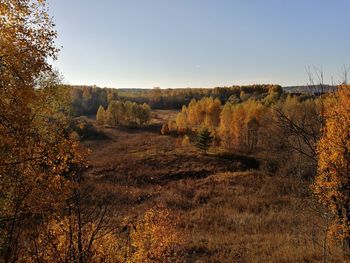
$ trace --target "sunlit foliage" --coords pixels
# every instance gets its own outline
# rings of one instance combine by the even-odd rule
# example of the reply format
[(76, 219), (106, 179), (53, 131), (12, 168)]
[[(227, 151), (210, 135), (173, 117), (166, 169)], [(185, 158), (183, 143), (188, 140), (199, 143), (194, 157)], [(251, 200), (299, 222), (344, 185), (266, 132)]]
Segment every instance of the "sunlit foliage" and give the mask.
[(224, 106), (220, 116), (219, 134), (223, 145), (228, 148), (232, 148), (249, 152), (251, 152), (256, 149), (261, 139), (261, 126), (265, 125), (266, 119), (266, 115), (268, 114), (269, 110), (260, 103), (251, 100), (244, 103), (238, 104), (232, 104), (228, 103)]
[(111, 101), (108, 106), (107, 110), (105, 112), (102, 106), (100, 106), (97, 112), (96, 116), (96, 120), (98, 125), (105, 125), (113, 127), (121, 125), (128, 126), (141, 126), (147, 124), (150, 119), (151, 108), (146, 104), (138, 104), (133, 102), (125, 101), (127, 102), (119, 101)]
[(99, 125), (104, 125), (104, 124), (106, 121), (106, 112), (104, 108), (102, 107), (104, 106), (100, 106), (97, 112), (96, 117), (96, 123)]
[(125, 252), (121, 255), (120, 260), (126, 262), (172, 262), (177, 259), (175, 252), (179, 245), (183, 243), (184, 239), (183, 235), (175, 229), (179, 219), (166, 208), (156, 207), (148, 210), (144, 213), (143, 217), (135, 222), (128, 222), (125, 229), (125, 242), (124, 240), (125, 245), (120, 252)]
[(0, 233), (1, 261), (13, 262), (19, 259), (25, 259), (34, 249), (33, 237), (38, 233), (40, 227), (54, 214), (61, 209), (65, 199), (70, 194), (71, 184), (75, 179), (79, 170), (84, 164), (85, 152), (81, 147), (78, 142), (73, 139), (68, 128), (69, 120), (67, 116), (66, 89), (58, 88), (59, 78), (53, 73), (47, 59), (55, 59), (58, 50), (53, 43), (56, 35), (51, 19), (48, 15), (45, 1), (23, 0), (19, 1), (5, 0), (0, 3), (0, 152), (0, 216), (1, 228)]
[(350, 248), (350, 86), (340, 86), (337, 93), (330, 96), (325, 105), (325, 124), (322, 136), (317, 145), (318, 161), (318, 171), (313, 188), (315, 194), (319, 197), (320, 201), (328, 207), (336, 216), (336, 221), (333, 228), (334, 234), (343, 240), (348, 253)]
[(188, 106), (183, 106), (181, 112), (177, 116), (175, 125), (170, 121), (168, 124), (169, 131), (176, 131), (180, 133), (184, 133), (190, 131), (196, 131), (204, 126), (212, 129), (216, 127), (219, 122), (219, 118), (221, 110), (221, 103), (219, 99), (214, 99), (211, 97), (205, 97), (198, 101), (194, 99), (190, 102)]

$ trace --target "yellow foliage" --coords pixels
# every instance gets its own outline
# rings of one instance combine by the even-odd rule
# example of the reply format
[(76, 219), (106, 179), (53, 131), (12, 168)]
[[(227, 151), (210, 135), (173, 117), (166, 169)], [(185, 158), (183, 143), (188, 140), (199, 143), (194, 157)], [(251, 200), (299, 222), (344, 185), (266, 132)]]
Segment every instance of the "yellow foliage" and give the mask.
[(177, 126), (175, 121), (171, 120), (169, 120), (168, 124), (168, 128), (169, 132), (175, 132), (177, 130)]
[(102, 107), (104, 106), (100, 106), (97, 112), (96, 117), (96, 123), (99, 125), (104, 125), (106, 120), (106, 113), (104, 108)]
[(334, 231), (336, 235), (346, 241), (349, 250), (350, 232), (350, 86), (341, 86), (334, 95), (330, 95), (325, 104), (325, 125), (323, 129), (323, 134), (317, 145), (318, 161), (318, 173), (313, 185), (313, 189), (319, 200), (329, 208), (337, 217), (335, 224), (339, 226), (340, 231)]
[[(105, 115), (104, 119), (104, 123), (110, 126), (127, 125), (133, 125), (131, 126), (140, 125), (144, 125), (148, 123), (150, 119), (150, 114), (151, 110), (148, 104), (138, 104), (134, 102), (126, 101), (127, 102), (119, 101), (115, 101), (110, 101), (107, 109), (104, 115)], [(102, 119), (103, 113), (100, 105), (97, 114), (97, 118), (99, 114)]]
[(183, 243), (183, 236), (176, 230), (176, 226), (179, 219), (171, 214), (169, 210), (161, 207), (155, 207), (146, 211), (141, 219), (134, 223), (133, 227), (129, 229), (126, 239), (130, 241), (124, 248), (124, 259), (126, 255), (126, 262), (172, 262), (176, 248)]
[[(41, 229), (40, 233), (36, 239), (36, 254), (29, 261), (35, 261), (39, 259), (43, 262), (68, 262), (79, 257), (79, 255), (73, 253), (78, 251), (77, 219), (72, 216), (67, 216), (63, 218), (58, 217), (50, 221)], [(105, 231), (103, 234), (99, 233), (95, 238), (94, 232), (97, 228), (97, 224), (93, 222), (88, 222), (84, 227), (82, 233), (82, 241), (83, 247), (82, 249), (84, 253), (83, 258), (88, 262), (115, 262), (115, 260), (118, 256), (118, 241), (115, 235), (112, 231)]]
[(177, 130), (180, 132), (184, 132), (188, 129), (194, 131), (198, 130), (201, 126), (205, 126), (209, 128), (215, 128), (219, 125), (219, 121), (221, 109), (221, 103), (219, 99), (214, 99), (211, 97), (205, 97), (198, 101), (192, 99), (188, 106), (189, 107), (183, 106), (182, 110), (177, 116), (176, 122)]
[(53, 73), (47, 61), (56, 58), (57, 50), (54, 41), (56, 35), (45, 1), (25, 0), (21, 1), (13, 0), (3, 0), (0, 5), (0, 106), (0, 177), (0, 217), (5, 220), (0, 229), (1, 257), (0, 261), (13, 262), (18, 258), (24, 259), (33, 253), (35, 245), (30, 235), (35, 235), (39, 225), (44, 223), (51, 216), (62, 209), (65, 200), (69, 195), (80, 168), (84, 166), (86, 152), (70, 133), (69, 122), (67, 115), (67, 92), (63, 89), (58, 88), (59, 79), (57, 75)]
[(178, 113), (176, 120), (176, 124), (178, 132), (180, 132), (181, 133), (186, 131), (187, 129), (187, 125), (188, 127), (187, 123), (186, 114), (183, 112), (179, 112), (181, 113)]
[(252, 151), (256, 147), (260, 137), (259, 132), (260, 128), (265, 122), (266, 116), (269, 111), (263, 106), (259, 103), (251, 100), (247, 101), (247, 102), (239, 104), (234, 104), (226, 103), (220, 115), (220, 124), (218, 130), (222, 143), (225, 147), (248, 151)]

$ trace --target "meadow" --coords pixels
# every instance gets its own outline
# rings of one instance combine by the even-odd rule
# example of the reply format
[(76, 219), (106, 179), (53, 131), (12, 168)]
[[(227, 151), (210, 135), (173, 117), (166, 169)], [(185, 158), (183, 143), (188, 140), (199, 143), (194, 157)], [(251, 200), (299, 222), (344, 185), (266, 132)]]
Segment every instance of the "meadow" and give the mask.
[[(101, 192), (113, 199), (112, 203), (118, 210), (118, 222), (143, 220), (144, 213), (155, 208), (156, 218), (164, 210), (168, 211), (172, 220), (169, 227), (180, 236), (171, 243), (171, 253), (165, 262), (321, 262), (326, 254), (328, 262), (339, 262), (342, 258), (340, 249), (325, 243), (326, 231), (326, 220), (313, 202), (308, 202), (308, 183), (301, 178), (272, 174), (268, 173), (259, 167), (259, 160), (249, 156), (229, 153), (219, 147), (212, 147), (206, 156), (202, 154), (192, 145), (181, 145), (181, 140), (175, 136), (160, 135), (160, 126), (176, 116), (177, 112), (169, 110), (152, 111), (152, 119), (149, 126), (140, 128), (108, 128), (96, 127), (99, 133), (105, 134), (105, 139), (88, 140), (83, 143), (92, 150), (87, 174), (90, 182)], [(167, 240), (169, 229), (161, 229), (161, 239)], [(125, 226), (120, 222), (119, 229)]]
[[(9, 0), (0, 1), (0, 263), (157, 263), (306, 262), (350, 262), (350, 94), (347, 40), (345, 3), (307, 4), (302, 1), (279, 4), (267, 1), (198, 1), (106, 1), (102, 4), (95, 1)], [(325, 76), (322, 67), (305, 65), (323, 62), (331, 72)], [(307, 85), (299, 72), (304, 68), (307, 75)]]

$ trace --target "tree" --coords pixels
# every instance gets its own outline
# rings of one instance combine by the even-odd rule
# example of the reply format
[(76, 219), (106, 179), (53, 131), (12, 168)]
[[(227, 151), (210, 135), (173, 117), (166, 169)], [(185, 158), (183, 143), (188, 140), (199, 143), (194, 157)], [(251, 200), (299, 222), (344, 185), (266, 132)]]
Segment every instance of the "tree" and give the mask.
[[(303, 100), (299, 97), (295, 96), (288, 96), (285, 100), (281, 101), (276, 106), (272, 108), (272, 117), (269, 125), (266, 125), (264, 138), (266, 143), (265, 148), (269, 149), (269, 154), (274, 153), (283, 167), (288, 163), (289, 169), (288, 173), (301, 175), (306, 178), (311, 179), (315, 176), (317, 167), (317, 155), (316, 146), (321, 134), (322, 120), (322, 105), (321, 98), (308, 98)], [(300, 159), (297, 161), (290, 161), (294, 158)], [(285, 154), (280, 154), (282, 149)], [(293, 164), (299, 165), (296, 168)]]
[(213, 135), (212, 137), (210, 130), (209, 132), (208, 128), (203, 128), (198, 134), (196, 140), (196, 147), (205, 153), (207, 153), (207, 151), (209, 148), (209, 147), (213, 140)]
[(100, 106), (97, 112), (96, 116), (96, 120), (97, 124), (102, 126), (103, 125), (105, 124), (106, 114), (106, 112), (104, 108), (102, 107), (104, 106)]
[(218, 126), (219, 124), (221, 109), (221, 101), (218, 99), (214, 99), (210, 97), (210, 98), (207, 99), (207, 104), (205, 107), (206, 115), (204, 121), (204, 122), (207, 127), (211, 127), (213, 128)]
[(186, 114), (182, 112), (178, 113), (178, 114), (176, 118), (176, 124), (178, 132), (182, 133), (186, 131), (187, 129), (187, 123)]
[(247, 136), (246, 141), (248, 148), (248, 152), (250, 153), (256, 148), (258, 141), (258, 136), (259, 124), (256, 118), (254, 117), (248, 121), (246, 125), (247, 127)]
[(138, 116), (140, 124), (141, 125), (147, 124), (149, 122), (151, 115), (151, 109), (149, 105), (145, 103), (141, 105), (139, 105), (140, 109), (140, 115)]
[(229, 148), (230, 147), (232, 143), (231, 132), (230, 133), (231, 125), (232, 113), (234, 105), (235, 104), (227, 103), (226, 103), (223, 108), (220, 115), (220, 124), (218, 130), (221, 139), (221, 143), (227, 148)]
[(108, 106), (106, 113), (106, 122), (108, 125), (113, 127), (118, 125), (118, 106), (117, 101), (111, 101)]
[(113, 89), (108, 89), (107, 92), (107, 102), (110, 103), (110, 102), (118, 99), (118, 95), (117, 90)]
[(244, 135), (245, 121), (247, 116), (247, 112), (243, 104), (240, 104), (232, 108), (232, 113), (230, 127), (230, 131), (231, 145), (236, 149), (241, 149), (244, 144)]
[[(126, 246), (119, 248), (121, 258), (117, 258), (119, 262), (174, 262), (178, 261), (179, 255), (174, 253), (176, 248), (183, 244), (184, 240), (183, 234), (177, 230), (176, 226), (179, 224), (179, 217), (175, 215), (165, 208), (158, 206), (147, 210), (139, 220), (128, 220), (120, 236), (127, 240)], [(119, 244), (125, 244), (125, 241), (121, 240), (120, 239)]]
[(318, 172), (313, 185), (313, 191), (318, 196), (320, 201), (330, 209), (336, 217), (336, 221), (334, 225), (334, 232), (336, 236), (341, 238), (348, 253), (350, 252), (350, 86), (340, 86), (337, 93), (325, 103), (325, 125), (323, 129), (323, 133), (317, 145), (318, 163)]
[(151, 109), (148, 104), (145, 103), (141, 105), (134, 102), (126, 101), (127, 102), (119, 101), (111, 101), (108, 106), (107, 110), (105, 114), (105, 123), (112, 127), (120, 125), (134, 125), (132, 126), (144, 125), (148, 123), (150, 119), (151, 115)]
[[(78, 142), (72, 138), (68, 125), (70, 120), (66, 114), (67, 101), (60, 99), (66, 97), (66, 90), (59, 88), (59, 79), (55, 77), (47, 60), (56, 58), (57, 49), (54, 43), (56, 34), (44, 0), (3, 0), (0, 5), (0, 156), (0, 258), (0, 262), (14, 262), (20, 259), (26, 260), (36, 248), (32, 238), (39, 233), (40, 227), (61, 210), (70, 191), (78, 170), (84, 165), (85, 153)], [(51, 81), (42, 81), (49, 78)]]

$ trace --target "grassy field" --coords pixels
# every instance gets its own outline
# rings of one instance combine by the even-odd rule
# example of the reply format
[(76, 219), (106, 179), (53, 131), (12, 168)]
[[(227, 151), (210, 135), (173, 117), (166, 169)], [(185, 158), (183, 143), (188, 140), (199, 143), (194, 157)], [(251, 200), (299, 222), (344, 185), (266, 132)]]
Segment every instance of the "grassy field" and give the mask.
[[(307, 201), (305, 191), (307, 183), (295, 178), (267, 174), (259, 169), (259, 161), (251, 157), (224, 152), (219, 149), (212, 149), (208, 155), (202, 155), (192, 146), (182, 147), (179, 139), (175, 137), (160, 135), (160, 125), (170, 117), (174, 117), (177, 112), (167, 111), (152, 112), (154, 117), (149, 127), (135, 129), (127, 128), (96, 128), (107, 137), (103, 139), (86, 141), (85, 145), (92, 150), (87, 177), (94, 186), (102, 191), (117, 210), (115, 214), (115, 224), (121, 228), (126, 219), (142, 220), (145, 213), (150, 210), (166, 210), (174, 220), (168, 227), (169, 233), (176, 232), (178, 242), (167, 262), (322, 262), (325, 254), (328, 262), (338, 262), (342, 261), (339, 251), (329, 243), (324, 252), (326, 221)], [(167, 228), (163, 228), (160, 234), (165, 239), (167, 235)]]

